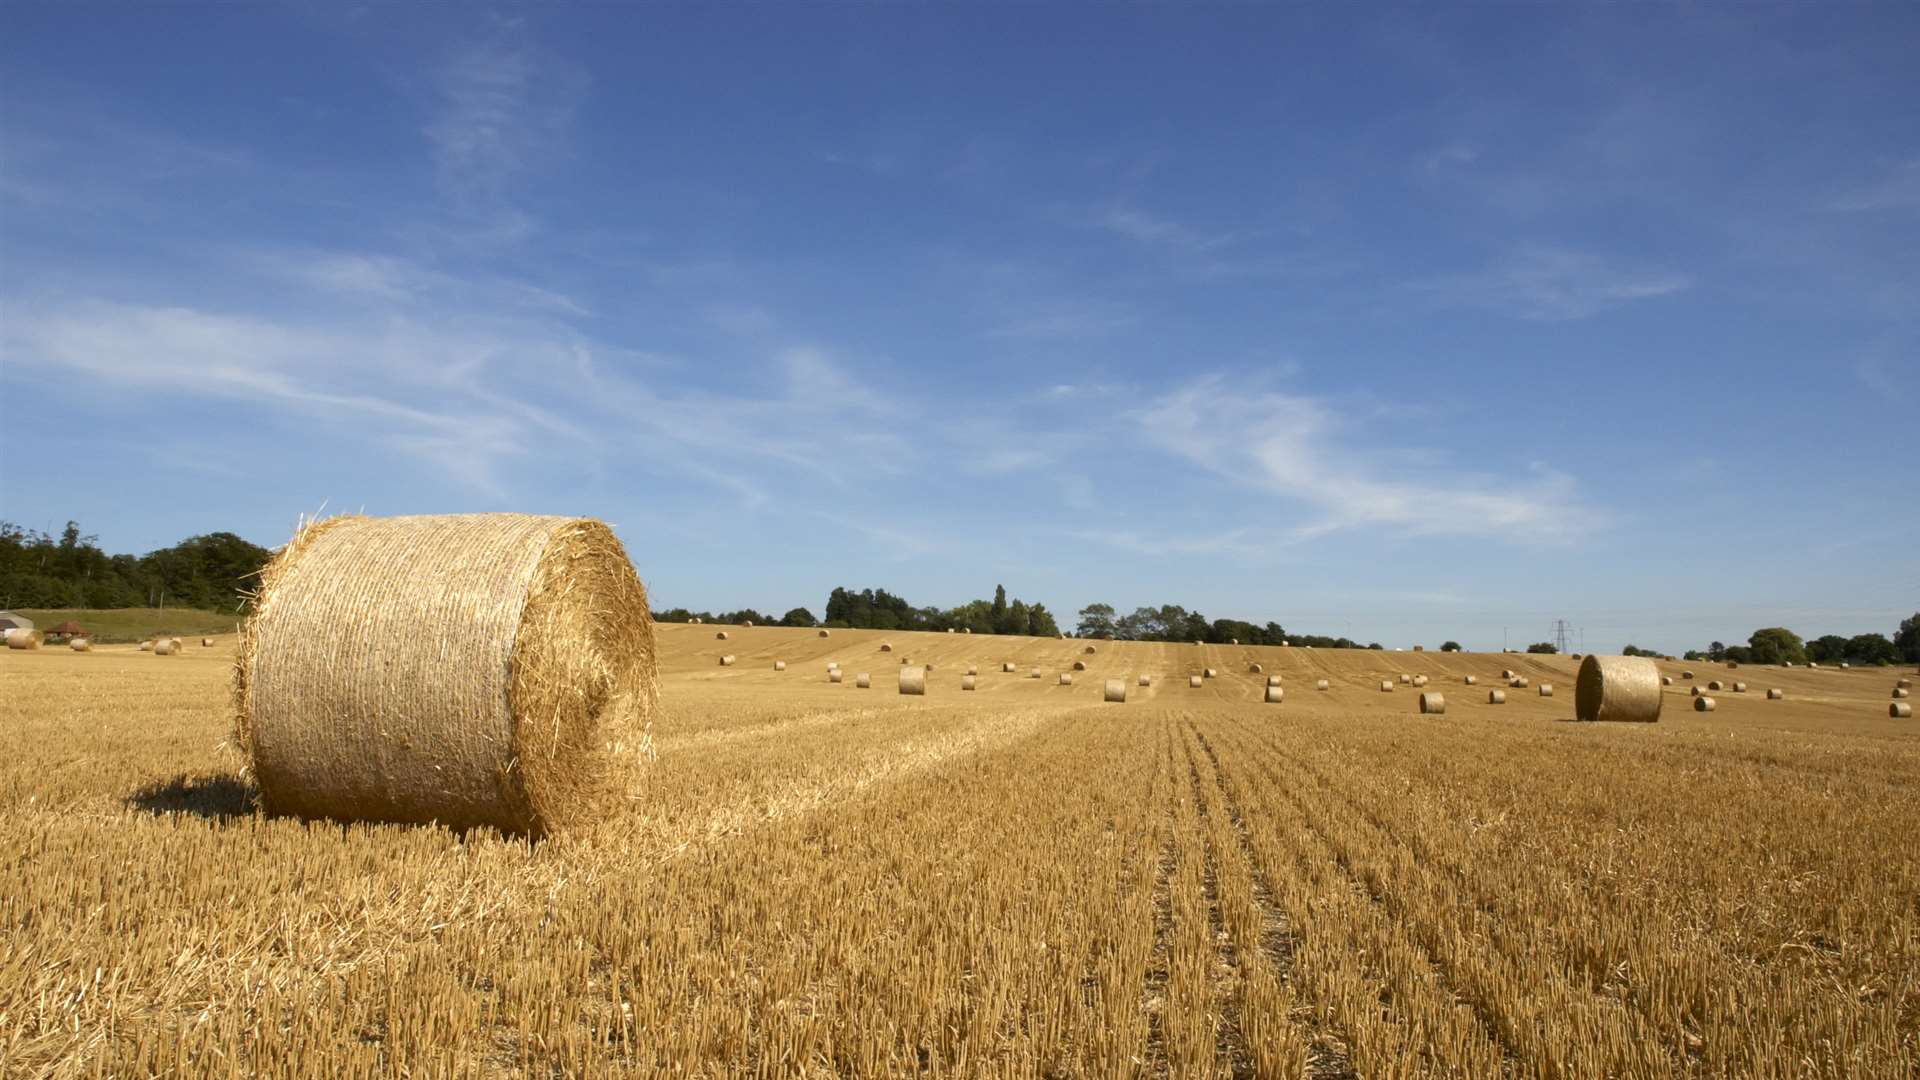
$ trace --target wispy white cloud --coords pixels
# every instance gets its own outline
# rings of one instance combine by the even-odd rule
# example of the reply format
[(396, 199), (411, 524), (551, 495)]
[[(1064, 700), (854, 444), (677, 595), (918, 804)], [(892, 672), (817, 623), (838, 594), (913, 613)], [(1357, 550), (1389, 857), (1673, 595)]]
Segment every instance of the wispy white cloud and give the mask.
[(1513, 252), (1481, 272), (1432, 278), (1414, 284), (1412, 290), (1441, 307), (1476, 308), (1531, 321), (1565, 321), (1587, 318), (1619, 305), (1674, 295), (1693, 287), (1691, 276), (1667, 270), (1621, 267), (1592, 254), (1558, 248), (1532, 247)]
[(1570, 478), (1541, 465), (1530, 465), (1521, 479), (1502, 479), (1436, 469), (1394, 469), (1384, 455), (1340, 441), (1347, 424), (1331, 404), (1318, 398), (1269, 391), (1253, 392), (1213, 375), (1175, 392), (1160, 404), (1133, 414), (1149, 442), (1239, 485), (1299, 500), (1314, 508), (1319, 516), (1291, 530), (1292, 539), (1303, 540), (1341, 530), (1371, 527), (1411, 533), (1482, 535), (1522, 541), (1564, 541), (1600, 524), (1603, 516), (1579, 500)]

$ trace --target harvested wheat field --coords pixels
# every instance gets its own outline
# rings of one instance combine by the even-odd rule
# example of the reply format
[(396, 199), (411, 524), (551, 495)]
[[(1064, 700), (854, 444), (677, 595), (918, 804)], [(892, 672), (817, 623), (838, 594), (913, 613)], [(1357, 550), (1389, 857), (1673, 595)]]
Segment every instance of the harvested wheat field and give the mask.
[[(229, 739), (234, 638), (162, 659), (131, 646), (0, 652), (0, 1073), (9, 1076), (1080, 1076), (1898, 1077), (1920, 1068), (1920, 858), (1912, 828), (1920, 782), (1920, 726), (1888, 716), (1888, 670), (1755, 670), (1784, 699), (1726, 693), (1713, 713), (1694, 713), (1678, 679), (1655, 723), (1579, 723), (1572, 691), (1489, 706), (1477, 691), (1422, 717), (1415, 694), (1378, 692), (1404, 670), (1455, 686), (1502, 671), (1573, 689), (1578, 663), (1565, 657), (1154, 644), (889, 632), (886, 640), (928, 671), (924, 696), (899, 695), (877, 632), (733, 627), (721, 655), (710, 627), (659, 625), (656, 757), (625, 809), (535, 844), (491, 830), (262, 818)], [(1293, 685), (1328, 685), (1269, 706), (1255, 665)], [(882, 673), (871, 693), (828, 679), (828, 663)], [(1104, 704), (1105, 681), (1122, 680), (1126, 702)], [(1089, 677), (1057, 683), (1079, 658)]]

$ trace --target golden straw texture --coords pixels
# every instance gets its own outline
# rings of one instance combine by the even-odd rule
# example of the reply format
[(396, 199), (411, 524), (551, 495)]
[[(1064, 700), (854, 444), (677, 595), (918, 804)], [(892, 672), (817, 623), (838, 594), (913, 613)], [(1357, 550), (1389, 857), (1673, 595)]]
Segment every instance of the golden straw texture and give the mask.
[(1447, 708), (1443, 693), (1429, 691), (1419, 694), (1419, 711), (1423, 714), (1444, 714)]
[(1265, 688), (1265, 703), (1270, 703), (1275, 704), (1282, 703), (1284, 699), (1284, 689), (1277, 685), (1270, 685)]
[(1661, 677), (1654, 661), (1637, 657), (1588, 655), (1581, 663), (1576, 680), (1576, 716), (1584, 721), (1656, 722), (1659, 718), (1662, 704)]
[(926, 668), (919, 666), (907, 666), (901, 668), (899, 672), (899, 693), (905, 695), (915, 695), (924, 696), (926, 688)]
[(1124, 703), (1127, 699), (1127, 686), (1124, 680), (1116, 679), (1107, 679), (1104, 684), (1104, 701), (1112, 703)]
[(537, 837), (603, 817), (623, 804), (650, 749), (649, 727), (658, 697), (652, 624), (645, 591), (612, 530), (594, 520), (510, 514), (381, 517), (338, 516), (303, 528), (264, 570), (254, 615), (242, 626), (234, 684), (237, 741), (246, 752), (265, 811), (312, 817), (494, 827)]

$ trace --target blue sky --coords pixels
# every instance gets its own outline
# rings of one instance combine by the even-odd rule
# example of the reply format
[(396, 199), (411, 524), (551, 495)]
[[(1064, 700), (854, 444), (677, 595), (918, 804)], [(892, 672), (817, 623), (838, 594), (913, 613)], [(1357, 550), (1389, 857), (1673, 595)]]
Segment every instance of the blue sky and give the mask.
[(599, 516), (617, 525), (658, 606), (820, 608), (832, 585), (877, 585), (943, 607), (989, 593), (995, 583), (1068, 614), (1090, 601), (1187, 607), (1397, 645), (1528, 643), (1563, 616), (1597, 649), (1692, 646), (1782, 622), (1804, 633), (1890, 631), (1920, 604), (1915, 451), (1920, 379), (1920, 10), (1910, 6), (1472, 6), (1443, 10), (1334, 7), (981, 5), (428, 9), (427, 6), (6, 6), (0, 22), (0, 426), (50, 453), (0, 463), (0, 516), (37, 529), (77, 519), (110, 550), (142, 551), (223, 528), (276, 545), (304, 512), (525, 511)]

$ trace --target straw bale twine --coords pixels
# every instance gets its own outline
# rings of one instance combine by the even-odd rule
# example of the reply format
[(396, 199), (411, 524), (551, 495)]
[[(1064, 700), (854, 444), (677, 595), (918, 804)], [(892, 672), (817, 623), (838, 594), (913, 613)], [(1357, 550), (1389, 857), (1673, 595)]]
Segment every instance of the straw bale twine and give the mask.
[(1694, 698), (1694, 711), (1701, 712), (1707, 712), (1714, 711), (1717, 707), (1717, 703), (1714, 698), (1705, 695)]
[(962, 691), (972, 691), (976, 690), (977, 678), (974, 674), (967, 674), (962, 677), (961, 686)]
[(778, 672), (786, 670), (786, 662), (776, 660), (773, 665), (773, 670)]
[(1120, 679), (1105, 679), (1103, 695), (1106, 703), (1125, 703), (1127, 699), (1127, 685), (1125, 681)]
[(721, 655), (719, 659), (720, 666), (731, 666), (736, 662), (736, 657), (731, 654)]
[(1061, 672), (1058, 677), (1058, 685), (1072, 685), (1073, 681), (1073, 677), (1071, 673), (1067, 672)]
[(1910, 691), (1905, 688), (1896, 687), (1892, 691), (1892, 698), (1897, 700), (1906, 698), (1910, 696)]
[(593, 821), (624, 805), (650, 746), (650, 723), (658, 696), (653, 627), (645, 590), (612, 530), (595, 520), (510, 513), (382, 518), (343, 516), (308, 525), (264, 568), (254, 614), (241, 629), (234, 689), (236, 729), (266, 811), (311, 817), (482, 826), (538, 836)]
[(1889, 718), (1909, 718), (1913, 715), (1911, 705), (1904, 702), (1891, 702), (1889, 706)]
[(1138, 685), (1142, 687), (1150, 687), (1152, 684), (1152, 676), (1148, 674), (1142, 674), (1138, 676)]
[(1191, 675), (1189, 678), (1189, 684), (1190, 688), (1200, 688), (1203, 683), (1201, 675)]
[(887, 642), (882, 642), (879, 647), (879, 652), (893, 652), (893, 646)]
[[(180, 650), (172, 639), (164, 639), (156, 642), (152, 651), (157, 656), (166, 656), (175, 654)], [(22, 647), (16, 643), (10, 643), (10, 647), (18, 648)]]
[(838, 684), (843, 682), (843, 674), (839, 669), (835, 668), (828, 671), (829, 682)]
[(1317, 691), (1328, 691), (1330, 686), (1329, 680), (1325, 679), (1318, 679), (1315, 686)]
[(1086, 662), (1077, 660), (1072, 664), (1072, 670), (1077, 671), (1083, 671), (1087, 670)]
[(25, 651), (38, 650), (44, 642), (44, 633), (36, 629), (13, 628), (5, 637), (5, 644), (10, 650)]
[(1464, 685), (1472, 686), (1477, 684), (1477, 677), (1472, 675), (1468, 675), (1464, 677)]
[(1724, 687), (1721, 681), (1717, 680), (1713, 680), (1708, 683), (1707, 689), (1716, 692), (1722, 691)]
[(1012, 662), (1003, 662), (1002, 667), (1003, 673), (1012, 673), (1017, 670), (1016, 665)]
[(1769, 700), (1782, 700), (1785, 694), (1780, 689), (1774, 688), (1769, 688), (1766, 692), (1766, 698)]
[(1263, 673), (1263, 668), (1261, 664), (1256, 662), (1257, 663), (1250, 663), (1248, 669), (1249, 673), (1257, 674)]
[(919, 666), (908, 666), (902, 668), (899, 673), (899, 693), (904, 695), (924, 696), (926, 684), (926, 668)]
[(1283, 685), (1283, 678), (1279, 675), (1271, 675), (1267, 677), (1266, 684), (1271, 687), (1275, 687)]
[(1582, 721), (1611, 721), (1654, 722), (1659, 719), (1662, 704), (1661, 677), (1654, 662), (1645, 658), (1591, 655), (1583, 659), (1576, 678), (1576, 714)]
[(863, 689), (869, 689), (871, 686), (871, 680), (870, 673), (857, 673), (855, 682), (856, 688)]
[(1430, 691), (1419, 694), (1419, 713), (1435, 715), (1442, 714), (1446, 711), (1446, 702), (1443, 694), (1436, 691)]
[(1538, 691), (1538, 696), (1543, 697), (1552, 697), (1554, 692), (1553, 684), (1540, 684)]
[(1270, 704), (1278, 704), (1283, 702), (1284, 698), (1284, 689), (1276, 685), (1268, 685), (1265, 689), (1264, 702)]
[(716, 633), (715, 638), (717, 640), (729, 640), (730, 638), (728, 632), (723, 630)]
[(1395, 684), (1392, 680), (1381, 680), (1380, 687), (1381, 692), (1388, 693), (1392, 692)]
[(1506, 700), (1506, 695), (1504, 691), (1496, 689), (1488, 691), (1488, 703), (1494, 705), (1504, 704)]
[(77, 636), (70, 639), (69, 644), (71, 651), (84, 652), (90, 651), (92, 647), (92, 643), (90, 638), (83, 636)]

